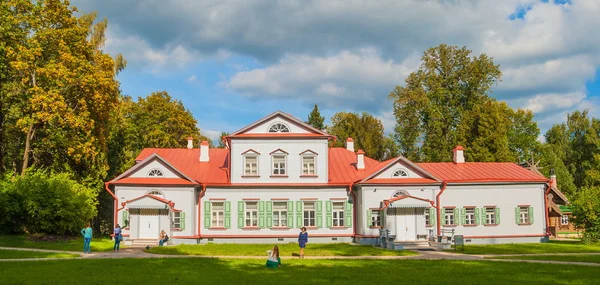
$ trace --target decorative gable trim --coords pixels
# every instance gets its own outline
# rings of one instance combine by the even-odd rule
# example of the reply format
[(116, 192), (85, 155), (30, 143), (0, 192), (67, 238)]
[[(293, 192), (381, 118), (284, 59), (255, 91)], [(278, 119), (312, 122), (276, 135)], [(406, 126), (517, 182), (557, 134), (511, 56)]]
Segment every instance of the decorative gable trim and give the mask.
[(277, 111), (249, 125), (230, 134), (228, 137), (232, 137), (241, 134), (261, 124), (278, 116), (283, 118), (294, 124), (298, 125), (300, 127), (310, 131), (314, 133), (330, 137), (332, 136), (322, 131), (317, 129), (306, 123), (288, 114), (284, 113), (280, 111)]
[(273, 151), (268, 155), (271, 155), (281, 153), (287, 155), (289, 155), (289, 153), (279, 148)]
[(309, 149), (308, 149), (300, 153), (298, 154), (300, 155), (317, 155), (319, 154)]
[(426, 178), (432, 179), (438, 182), (442, 181), (409, 160), (402, 156), (399, 156), (398, 158), (390, 160), (389, 163), (367, 176), (363, 178), (360, 182), (364, 182), (370, 179), (375, 177), (385, 171), (392, 167), (397, 163), (401, 163), (417, 172), (422, 175)]
[(198, 183), (173, 166), (160, 156), (158, 154), (154, 153), (132, 167), (115, 178), (108, 183), (113, 183), (123, 178), (127, 177), (149, 163), (155, 160), (159, 161), (163, 164), (170, 170), (174, 172), (185, 179), (193, 183)]
[(257, 154), (255, 155), (260, 155), (260, 153), (252, 149), (249, 149), (241, 153), (241, 155), (246, 155), (250, 153)]

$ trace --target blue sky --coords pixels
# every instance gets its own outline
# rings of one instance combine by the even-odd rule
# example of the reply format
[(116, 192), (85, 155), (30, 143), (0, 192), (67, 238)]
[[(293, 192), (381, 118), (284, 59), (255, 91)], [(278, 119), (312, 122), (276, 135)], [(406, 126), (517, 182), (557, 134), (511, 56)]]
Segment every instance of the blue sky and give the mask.
[(327, 119), (337, 111), (369, 112), (380, 118), (389, 132), (394, 126), (391, 102), (386, 98), (396, 85), (403, 85), (406, 76), (417, 69), (422, 51), (442, 43), (468, 47), (476, 54), (485, 53), (493, 57), (503, 70), (503, 79), (493, 90), (493, 96), (515, 108), (527, 108), (533, 111), (543, 132), (553, 124), (564, 121), (568, 112), (586, 108), (596, 117), (600, 117), (600, 82), (596, 79), (600, 63), (600, 39), (595, 35), (600, 28), (600, 3), (596, 0), (512, 0), (352, 1), (268, 1), (264, 0), (232, 1), (152, 0), (141, 1), (124, 0), (89, 1), (77, 0), (72, 3), (84, 12), (96, 11), (109, 21), (105, 50), (112, 54), (123, 53), (129, 64), (119, 76), (123, 92), (133, 97), (145, 96), (154, 91), (168, 91), (170, 95), (182, 101), (198, 120), (202, 133), (214, 139), (222, 131), (231, 132), (278, 109), (305, 119), (315, 103), (319, 105), (322, 113)]

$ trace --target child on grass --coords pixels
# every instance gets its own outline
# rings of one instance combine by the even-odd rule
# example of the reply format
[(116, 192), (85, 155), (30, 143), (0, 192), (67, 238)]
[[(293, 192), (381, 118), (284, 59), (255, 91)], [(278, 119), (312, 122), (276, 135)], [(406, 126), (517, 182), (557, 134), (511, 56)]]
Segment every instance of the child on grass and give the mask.
[(274, 246), (272, 250), (266, 252), (270, 255), (269, 256), (266, 263), (266, 267), (269, 268), (277, 268), (281, 266), (281, 260), (279, 256), (279, 250), (278, 246)]

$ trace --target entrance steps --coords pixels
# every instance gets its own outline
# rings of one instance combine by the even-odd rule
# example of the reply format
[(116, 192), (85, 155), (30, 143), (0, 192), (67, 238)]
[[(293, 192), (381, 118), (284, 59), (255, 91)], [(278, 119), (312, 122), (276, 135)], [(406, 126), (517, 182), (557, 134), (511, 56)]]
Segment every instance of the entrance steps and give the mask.
[(144, 248), (148, 245), (152, 247), (157, 246), (158, 244), (157, 239), (136, 239), (132, 240), (129, 240), (125, 241), (125, 244), (130, 247), (135, 248)]
[(393, 243), (394, 247), (394, 249), (399, 250), (405, 249), (406, 250), (418, 250), (429, 249), (431, 248), (429, 242), (430, 241), (424, 240), (420, 241), (415, 241), (395, 242)]

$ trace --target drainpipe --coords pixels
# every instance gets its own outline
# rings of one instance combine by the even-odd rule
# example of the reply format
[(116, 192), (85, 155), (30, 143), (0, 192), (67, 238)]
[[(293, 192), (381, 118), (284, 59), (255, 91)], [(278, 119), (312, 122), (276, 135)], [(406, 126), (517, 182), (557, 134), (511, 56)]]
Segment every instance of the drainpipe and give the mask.
[(549, 237), (551, 234), (550, 230), (549, 213), (548, 204), (549, 206), (548, 195), (551, 190), (551, 180), (548, 180), (548, 181), (546, 184), (547, 189), (546, 189), (544, 197), (545, 212), (546, 226), (546, 235)]
[(114, 201), (114, 208), (113, 223), (114, 221), (113, 227), (115, 227), (118, 222), (117, 217), (118, 203), (118, 199), (114, 194), (109, 188), (109, 182), (105, 182), (105, 190), (113, 197)]
[(356, 212), (357, 204), (356, 195), (354, 191), (353, 193), (352, 186), (354, 185), (350, 184), (348, 185), (349, 193), (352, 195), (353, 199), (353, 235), (354, 239), (356, 237), (357, 221), (357, 214), (356, 216), (357, 210)]
[(440, 236), (441, 234), (441, 212), (440, 201), (440, 197), (445, 190), (447, 186), (447, 181), (443, 181), (442, 183), (441, 190), (437, 195), (436, 197), (437, 211), (437, 235)]
[(201, 199), (204, 195), (206, 190), (206, 184), (202, 184), (201, 187), (202, 190), (201, 191), (198, 197), (198, 213), (197, 218), (198, 216), (197, 227), (197, 232), (198, 238), (201, 238), (201, 214), (202, 206)]

